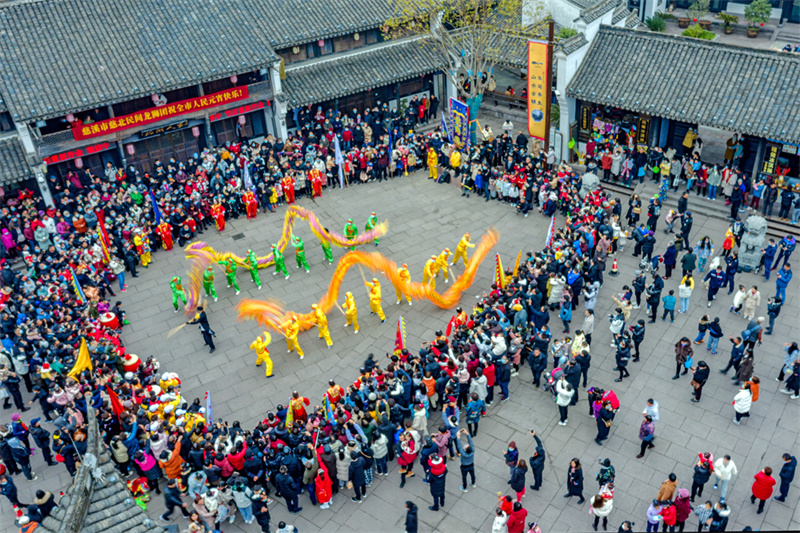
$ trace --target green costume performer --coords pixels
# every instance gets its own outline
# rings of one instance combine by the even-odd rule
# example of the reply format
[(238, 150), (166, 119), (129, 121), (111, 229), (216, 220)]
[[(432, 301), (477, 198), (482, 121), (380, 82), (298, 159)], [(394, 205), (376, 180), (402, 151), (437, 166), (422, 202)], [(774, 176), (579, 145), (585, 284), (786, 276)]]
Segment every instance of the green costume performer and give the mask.
[(218, 301), (218, 296), (214, 284), (214, 274), (213, 267), (208, 267), (203, 275), (203, 286), (206, 296), (214, 297), (214, 301)]
[(285, 265), (285, 261), (284, 257), (282, 253), (275, 244), (271, 245), (276, 269), (273, 275), (275, 275), (281, 272), (285, 275), (285, 279), (288, 279), (290, 276), (287, 271)]
[[(355, 239), (358, 235), (358, 231), (356, 226), (353, 221), (353, 219), (348, 219), (347, 223), (344, 227), (344, 233), (345, 237), (349, 240)], [(350, 249), (351, 251), (355, 250), (355, 246), (351, 246)]]
[(258, 268), (257, 259), (255, 253), (249, 248), (247, 257), (245, 261), (250, 271), (251, 277), (253, 281), (257, 286), (260, 291), (262, 286), (260, 278), (258, 272)]
[(296, 258), (297, 268), (303, 267), (308, 274), (310, 269), (305, 256), (304, 243), (302, 239), (293, 235), (292, 238), (292, 245), (295, 249), (296, 253)]
[(237, 282), (236, 277), (237, 266), (233, 259), (228, 260), (218, 261), (218, 264), (222, 266), (225, 270), (226, 278), (228, 287), (233, 286), (237, 294), (241, 293)]
[(170, 282), (170, 287), (172, 291), (172, 300), (175, 312), (176, 314), (179, 308), (178, 301), (180, 298), (185, 306), (187, 302), (187, 297), (185, 291), (182, 286), (181, 279), (179, 276), (174, 276)]
[(326, 241), (321, 241), (321, 244), (326, 261), (327, 259), (330, 265), (333, 261), (333, 257), (330, 243)]
[[(376, 213), (372, 212), (370, 216), (367, 220), (365, 227), (365, 232), (368, 232), (374, 229), (378, 223)], [(376, 248), (379, 244), (379, 240), (377, 237), (374, 241)]]

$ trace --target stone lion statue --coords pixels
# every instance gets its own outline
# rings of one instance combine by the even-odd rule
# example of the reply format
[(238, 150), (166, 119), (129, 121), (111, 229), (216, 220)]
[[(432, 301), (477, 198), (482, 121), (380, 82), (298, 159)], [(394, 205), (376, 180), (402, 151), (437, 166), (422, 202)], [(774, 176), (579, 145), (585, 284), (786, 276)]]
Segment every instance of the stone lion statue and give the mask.
[(739, 263), (742, 268), (746, 270), (755, 270), (759, 267), (762, 254), (761, 250), (764, 248), (767, 228), (767, 221), (763, 217), (755, 215), (750, 215), (746, 220), (744, 224), (745, 232), (742, 237), (739, 249)]

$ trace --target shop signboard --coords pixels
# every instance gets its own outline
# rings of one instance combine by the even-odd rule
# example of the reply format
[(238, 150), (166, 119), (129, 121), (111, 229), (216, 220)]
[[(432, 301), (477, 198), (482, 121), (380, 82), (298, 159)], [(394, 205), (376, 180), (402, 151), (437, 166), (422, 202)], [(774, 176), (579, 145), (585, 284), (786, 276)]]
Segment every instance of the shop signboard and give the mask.
[(179, 130), (188, 127), (188, 120), (182, 120), (182, 121), (170, 124), (156, 128), (139, 132), (139, 138), (145, 138), (157, 136), (170, 132)]
[(781, 149), (781, 145), (779, 144), (768, 142), (765, 149), (764, 158), (762, 165), (762, 172), (771, 175), (775, 173), (775, 169)]
[(81, 157), (84, 157), (106, 151), (116, 147), (116, 142), (103, 142), (88, 146), (48, 156), (43, 158), (44, 163), (48, 165), (52, 165)]

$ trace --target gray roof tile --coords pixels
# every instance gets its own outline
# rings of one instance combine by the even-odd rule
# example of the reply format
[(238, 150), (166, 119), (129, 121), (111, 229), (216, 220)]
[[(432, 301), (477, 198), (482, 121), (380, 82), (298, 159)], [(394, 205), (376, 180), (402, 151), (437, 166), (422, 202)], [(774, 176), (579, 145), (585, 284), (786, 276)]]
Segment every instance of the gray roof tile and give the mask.
[[(608, 104), (633, 111), (763, 137), (796, 143), (800, 142), (800, 114), (797, 104), (800, 99), (800, 87), (795, 81), (800, 78), (800, 56), (770, 50), (754, 49), (694, 39), (606, 26), (602, 26), (590, 48), (584, 61), (567, 89), (568, 96), (595, 103)], [(664, 89), (667, 72), (669, 90)]]
[(16, 120), (24, 121), (51, 117), (187, 86), (265, 67), (277, 58), (273, 49), (376, 27), (391, 13), (390, 3), (380, 0), (239, 0), (234, 4), (211, 0), (67, 0), (30, 0), (0, 6), (0, 92)]
[(14, 183), (23, 180), (32, 176), (31, 171), (26, 161), (25, 153), (18, 136), (14, 135), (0, 140), (0, 184)]

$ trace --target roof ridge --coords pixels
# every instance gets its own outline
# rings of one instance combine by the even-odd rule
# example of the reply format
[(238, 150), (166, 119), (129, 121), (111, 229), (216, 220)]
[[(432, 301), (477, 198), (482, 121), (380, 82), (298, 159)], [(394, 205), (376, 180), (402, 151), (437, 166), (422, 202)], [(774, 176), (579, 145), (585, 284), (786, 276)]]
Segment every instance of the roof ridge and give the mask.
[(303, 62), (299, 63), (295, 66), (290, 65), (285, 68), (286, 72), (297, 72), (306, 68), (314, 67), (334, 61), (341, 61), (356, 57), (381, 50), (386, 50), (395, 46), (403, 45), (428, 38), (421, 35), (399, 40), (393, 40), (381, 45), (375, 46), (368, 46), (356, 49), (352, 53), (336, 54), (332, 54), (328, 57), (324, 57), (317, 61), (309, 62)]

